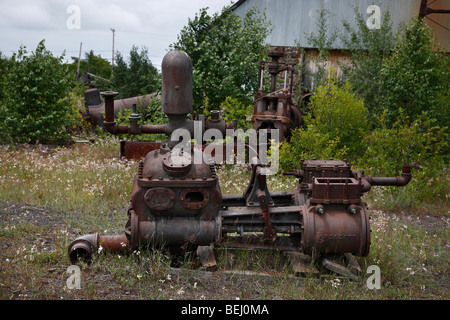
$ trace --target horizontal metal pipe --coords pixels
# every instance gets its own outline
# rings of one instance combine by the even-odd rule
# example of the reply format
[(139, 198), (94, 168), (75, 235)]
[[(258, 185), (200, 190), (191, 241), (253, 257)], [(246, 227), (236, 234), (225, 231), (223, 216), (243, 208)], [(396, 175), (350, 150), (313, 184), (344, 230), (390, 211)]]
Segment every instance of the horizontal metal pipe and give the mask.
[(407, 165), (403, 165), (401, 176), (393, 177), (375, 177), (367, 176), (362, 179), (363, 188), (363, 192), (368, 192), (371, 188), (371, 186), (404, 186), (408, 184), (411, 180), (411, 166)]
[(133, 132), (131, 131), (129, 126), (125, 125), (118, 125), (117, 123), (113, 122), (108, 122), (104, 121), (104, 127), (106, 131), (112, 134), (144, 134), (142, 133), (151, 134), (165, 134), (166, 132), (166, 125), (145, 125), (141, 126), (141, 129), (139, 133)]
[(103, 252), (124, 252), (128, 250), (128, 240), (126, 235), (98, 236), (100, 235), (97, 233), (82, 236), (73, 241), (69, 246), (68, 251), (69, 257), (72, 264), (76, 264), (78, 261), (82, 261), (86, 263), (90, 263), (92, 259), (93, 254), (98, 252), (101, 246)]

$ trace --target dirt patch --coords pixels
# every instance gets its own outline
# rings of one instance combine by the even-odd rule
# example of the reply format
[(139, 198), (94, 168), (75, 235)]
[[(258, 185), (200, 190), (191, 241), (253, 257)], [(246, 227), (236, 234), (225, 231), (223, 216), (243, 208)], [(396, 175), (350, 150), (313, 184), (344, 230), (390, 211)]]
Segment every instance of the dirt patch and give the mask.
[(32, 223), (39, 227), (46, 227), (65, 228), (65, 221), (62, 215), (59, 213), (51, 211), (45, 209), (27, 205), (3, 204), (0, 208), (1, 212), (0, 217), (0, 221), (7, 223), (24, 222), (28, 223)]

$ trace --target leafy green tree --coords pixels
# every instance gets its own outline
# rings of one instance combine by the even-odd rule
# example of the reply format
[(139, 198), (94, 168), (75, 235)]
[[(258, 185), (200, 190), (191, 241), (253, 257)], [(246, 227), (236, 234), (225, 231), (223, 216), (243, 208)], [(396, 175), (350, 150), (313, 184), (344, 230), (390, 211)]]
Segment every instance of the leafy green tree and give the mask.
[[(380, 29), (369, 29), (363, 16), (355, 6), (354, 11), (356, 19), (357, 30), (353, 29), (347, 21), (343, 21), (344, 33), (338, 35), (350, 54), (350, 64), (340, 64), (344, 74), (344, 80), (350, 82), (354, 90), (364, 99), (365, 105), (368, 109), (371, 115), (379, 111), (379, 107), (378, 98), (381, 92), (382, 79), (381, 75), (381, 71), (386, 61), (394, 49), (395, 39), (392, 29), (392, 24), (390, 18), (390, 13), (386, 10), (382, 18)], [(371, 121), (375, 121), (372, 116)]]
[(70, 88), (70, 81), (68, 77), (67, 68), (63, 61), (64, 56), (54, 57), (45, 47), (45, 42), (43, 39), (38, 45), (35, 52), (28, 55), (25, 47), (20, 47), (17, 54), (13, 54), (13, 62), (5, 79), (8, 85), (0, 111), (0, 140), (4, 143), (60, 143), (70, 139), (67, 131), (73, 127), (79, 117), (79, 112), (73, 105), (69, 96)]
[[(335, 31), (329, 31), (328, 24), (328, 20), (331, 14), (329, 10), (323, 9), (321, 10), (317, 10), (316, 25), (316, 32), (306, 35), (307, 43), (309, 47), (317, 49), (317, 53), (307, 53), (304, 48), (299, 46), (299, 50), (305, 57), (303, 64), (298, 66), (303, 76), (308, 76), (312, 81), (312, 83), (300, 83), (300, 93), (305, 90), (314, 92), (316, 88), (326, 82), (330, 71), (328, 63), (331, 51), (335, 42), (338, 37), (338, 33)], [(312, 63), (315, 65), (315, 69), (313, 73), (307, 66)]]
[(257, 89), (258, 69), (258, 62), (264, 58), (266, 46), (264, 41), (270, 30), (270, 24), (266, 20), (265, 15), (260, 15), (256, 9), (250, 9), (243, 19), (231, 12), (230, 8), (225, 6), (220, 13), (216, 13), (211, 17), (207, 12), (207, 8), (201, 9), (194, 19), (189, 19), (188, 25), (183, 28), (178, 36), (178, 41), (171, 45), (172, 49), (181, 50), (187, 52), (193, 61), (193, 71), (194, 91), (193, 103), (195, 112), (199, 112), (201, 106), (205, 105), (206, 98), (211, 109), (219, 109), (221, 104), (228, 96), (238, 100), (245, 105), (252, 104), (252, 96)]
[(399, 108), (406, 109), (412, 121), (425, 112), (432, 118), (437, 119), (439, 125), (448, 127), (450, 123), (449, 87), (450, 69), (449, 57), (435, 49), (434, 37), (431, 29), (424, 20), (416, 18), (413, 22), (406, 27), (399, 35), (396, 42), (396, 49), (386, 62), (381, 72), (382, 83), (380, 95), (377, 100), (380, 108), (377, 113), (380, 114), (387, 109), (387, 122), (394, 124), (399, 114)]
[[(101, 55), (95, 55), (94, 50), (89, 50), (91, 51), (85, 53), (85, 57), (80, 60), (80, 76), (87, 73), (91, 73), (105, 79), (110, 79), (112, 67), (110, 63), (107, 59), (101, 57)], [(68, 67), (70, 72), (73, 76), (75, 78), (77, 72), (78, 64), (78, 57), (71, 57), (73, 61)]]
[(4, 97), (6, 89), (7, 91), (7, 86), (6, 77), (9, 72), (9, 70), (11, 67), (13, 62), (12, 59), (8, 59), (7, 57), (3, 56), (2, 52), (0, 50), (0, 105)]
[(125, 98), (147, 94), (158, 92), (161, 88), (160, 75), (157, 69), (152, 64), (148, 56), (148, 49), (144, 47), (139, 52), (137, 47), (133, 46), (130, 52), (130, 55), (128, 63), (126, 62), (121, 54), (117, 51), (116, 58), (117, 65), (114, 68), (114, 77), (112, 78), (111, 85), (112, 89), (119, 92), (118, 98)]

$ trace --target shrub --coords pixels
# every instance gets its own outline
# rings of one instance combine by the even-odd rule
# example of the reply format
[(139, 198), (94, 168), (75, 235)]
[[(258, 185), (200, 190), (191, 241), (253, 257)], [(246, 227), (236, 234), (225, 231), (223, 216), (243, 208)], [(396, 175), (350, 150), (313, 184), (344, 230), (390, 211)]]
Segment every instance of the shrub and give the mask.
[(409, 115), (413, 121), (425, 111), (432, 117), (436, 119), (441, 126), (449, 126), (450, 110), (448, 93), (449, 89), (450, 66), (448, 57), (436, 50), (431, 29), (422, 19), (417, 19), (400, 33), (397, 40), (396, 49), (386, 63), (381, 73), (382, 81), (381, 94), (378, 99), (380, 108), (376, 114), (381, 114), (383, 110), (387, 110), (387, 121), (392, 124), (396, 121), (400, 107), (408, 110)]
[(281, 142), (279, 159), (280, 163), (280, 168), (284, 170), (289, 170), (293, 168), (299, 168), (300, 160), (303, 159), (330, 159), (328, 158), (342, 159), (346, 157), (347, 152), (347, 148), (336, 148), (339, 142), (339, 138), (332, 139), (328, 133), (324, 134), (318, 131), (316, 126), (310, 124), (307, 128), (296, 128), (293, 132), (289, 142), (285, 141)]
[(311, 98), (311, 114), (306, 117), (308, 122), (317, 128), (318, 132), (329, 135), (330, 139), (334, 140), (338, 139), (337, 148), (348, 148), (348, 157), (354, 158), (360, 155), (361, 150), (363, 146), (362, 140), (367, 131), (367, 117), (368, 113), (363, 101), (354, 94), (349, 83), (345, 83), (343, 86), (338, 86), (334, 77), (329, 77), (327, 83), (317, 88), (317, 93)]
[(388, 188), (392, 201), (396, 201), (396, 196), (405, 198), (405, 195), (410, 195), (409, 205), (422, 200), (443, 199), (448, 191), (448, 184), (445, 169), (448, 164), (449, 156), (448, 134), (446, 128), (442, 128), (437, 125), (437, 121), (423, 114), (412, 122), (401, 108), (398, 119), (391, 128), (387, 123), (384, 116), (380, 118), (380, 127), (376, 129), (366, 137), (367, 149), (363, 157), (359, 159), (358, 166), (370, 174), (376, 176), (397, 176), (405, 163), (413, 166), (413, 180), (404, 188)]
[[(158, 95), (150, 99), (148, 103), (144, 103), (143, 101), (138, 101), (136, 108), (137, 113), (141, 117), (137, 124), (143, 125), (158, 124), (164, 124), (168, 122), (168, 118), (166, 114), (162, 112), (161, 99)], [(165, 140), (168, 138), (165, 134), (142, 134), (137, 136), (129, 134), (125, 134), (120, 137), (129, 140), (144, 140), (148, 141)], [(129, 116), (133, 113), (133, 109), (127, 109), (125, 110), (121, 109), (116, 118), (116, 122), (120, 125), (129, 125)]]
[(5, 96), (0, 111), (0, 138), (3, 143), (61, 143), (68, 140), (69, 136), (66, 130), (73, 128), (79, 118), (79, 111), (73, 104), (73, 99), (69, 96), (70, 88), (70, 82), (68, 78), (67, 67), (62, 63), (63, 57), (53, 57), (51, 53), (45, 49), (44, 40), (42, 40), (37, 47), (36, 51), (29, 55), (23, 46), (13, 57), (14, 62), (9, 70), (6, 80), (9, 89), (5, 91)]
[(227, 97), (225, 101), (221, 105), (223, 112), (224, 119), (227, 123), (231, 123), (235, 118), (237, 121), (237, 128), (245, 131), (253, 127), (253, 125), (250, 119), (253, 113), (253, 105), (246, 105), (238, 99), (230, 97)]
[(280, 151), (280, 159), (281, 167), (285, 168), (298, 165), (300, 159), (322, 158), (322, 159), (347, 157), (351, 159), (358, 157), (364, 151), (363, 137), (367, 131), (367, 110), (364, 106), (363, 101), (359, 99), (351, 92), (351, 88), (349, 84), (338, 86), (335, 78), (329, 77), (326, 84), (319, 86), (316, 93), (311, 100), (311, 113), (304, 117), (305, 127), (294, 130), (290, 142), (283, 142)]

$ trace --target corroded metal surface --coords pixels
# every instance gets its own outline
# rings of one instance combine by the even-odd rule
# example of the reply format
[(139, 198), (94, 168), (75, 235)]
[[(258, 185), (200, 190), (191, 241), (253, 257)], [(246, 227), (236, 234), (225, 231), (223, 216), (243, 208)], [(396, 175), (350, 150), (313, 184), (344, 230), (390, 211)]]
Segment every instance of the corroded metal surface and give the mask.
[[(252, 119), (255, 130), (266, 129), (277, 129), (279, 132), (280, 141), (289, 136), (292, 129), (301, 124), (301, 116), (299, 111), (293, 102), (293, 98), (294, 64), (291, 64), (279, 61), (284, 55), (281, 49), (279, 50), (274, 49), (267, 54), (272, 60), (267, 63), (261, 60), (259, 69), (258, 90), (254, 97), (254, 109)], [(270, 88), (269, 92), (264, 92), (264, 70), (270, 74)], [(281, 73), (284, 79), (284, 83), (280, 89), (277, 80)]]
[[(330, 159), (301, 161), (298, 169), (288, 173), (297, 177), (300, 183), (294, 190), (287, 192), (269, 192), (262, 165), (256, 157), (252, 158), (252, 176), (246, 189), (240, 195), (222, 195), (214, 164), (207, 160), (212, 153), (205, 157), (206, 146), (194, 147), (187, 151), (178, 148), (170, 141), (162, 143), (129, 142), (121, 144), (124, 152), (146, 155), (140, 160), (131, 193), (131, 202), (124, 234), (117, 236), (102, 236), (95, 234), (79, 237), (69, 247), (69, 256), (72, 264), (80, 260), (89, 261), (101, 246), (105, 251), (124, 251), (156, 246), (194, 251), (199, 248), (198, 253), (206, 264), (212, 263), (210, 245), (217, 247), (290, 250), (311, 256), (315, 254), (326, 256), (321, 262), (324, 267), (345, 273), (329, 255), (346, 255), (367, 256), (370, 249), (370, 229), (367, 206), (361, 199), (362, 195), (376, 185), (403, 186), (411, 180), (411, 168), (405, 165), (400, 177), (371, 177), (352, 170), (349, 162)], [(164, 99), (168, 104), (164, 111), (169, 112), (169, 124), (162, 126), (148, 126), (148, 131), (169, 133), (177, 128), (192, 129), (192, 122), (182, 119), (190, 109), (180, 102), (190, 102), (186, 93), (176, 96), (183, 85), (190, 89), (190, 77), (183, 73), (190, 71), (187, 55), (176, 53), (163, 68), (163, 77), (166, 77), (165, 90), (173, 91)], [(102, 94), (106, 100), (107, 109), (104, 127), (114, 133), (129, 132), (128, 127), (115, 124), (112, 108), (115, 92), (107, 92)], [(214, 114), (209, 126), (225, 128), (225, 123)], [(224, 145), (220, 148), (214, 149), (216, 153), (226, 153), (233, 145)], [(269, 71), (275, 73), (280, 69), (275, 60), (269, 67)], [(181, 81), (175, 76), (182, 72)], [(145, 131), (142, 125), (141, 133)]]

